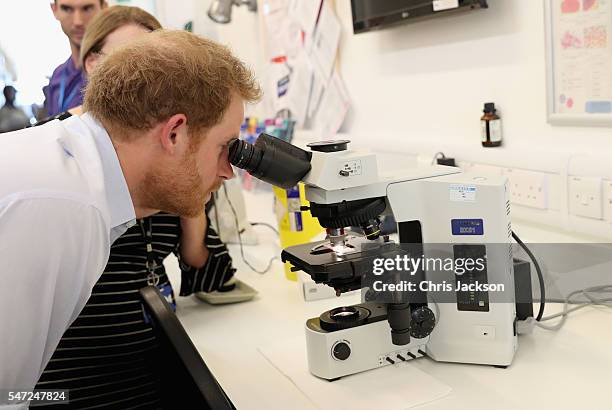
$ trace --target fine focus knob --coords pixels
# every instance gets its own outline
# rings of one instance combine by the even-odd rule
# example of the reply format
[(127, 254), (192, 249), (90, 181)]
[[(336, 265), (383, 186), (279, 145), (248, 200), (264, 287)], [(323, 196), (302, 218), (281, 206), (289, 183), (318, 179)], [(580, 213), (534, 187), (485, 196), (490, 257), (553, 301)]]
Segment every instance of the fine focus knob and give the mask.
[(347, 359), (350, 355), (351, 354), (351, 350), (349, 346), (346, 342), (338, 342), (333, 346), (332, 350), (332, 354), (335, 359), (340, 360), (342, 361)]
[(411, 316), (410, 335), (415, 338), (423, 338), (431, 334), (435, 326), (435, 316), (433, 312), (427, 306), (422, 306), (412, 311)]

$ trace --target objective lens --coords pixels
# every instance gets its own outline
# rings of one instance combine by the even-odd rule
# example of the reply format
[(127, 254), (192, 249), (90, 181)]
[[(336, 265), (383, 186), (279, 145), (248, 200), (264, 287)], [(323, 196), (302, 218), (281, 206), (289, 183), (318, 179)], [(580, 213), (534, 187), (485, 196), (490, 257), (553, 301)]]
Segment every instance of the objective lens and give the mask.
[(371, 240), (375, 240), (379, 238), (381, 230), (380, 229), (380, 224), (379, 220), (376, 218), (374, 219), (370, 219), (366, 224), (362, 225), (362, 228), (367, 239)]

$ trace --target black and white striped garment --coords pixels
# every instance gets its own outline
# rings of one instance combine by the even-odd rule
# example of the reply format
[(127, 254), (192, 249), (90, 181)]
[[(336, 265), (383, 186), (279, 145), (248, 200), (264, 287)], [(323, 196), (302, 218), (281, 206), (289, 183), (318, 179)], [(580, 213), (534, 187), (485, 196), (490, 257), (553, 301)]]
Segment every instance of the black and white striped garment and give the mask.
[[(147, 257), (143, 226), (149, 221), (140, 220), (112, 245), (109, 261), (104, 272), (92, 290), (92, 294), (80, 315), (64, 334), (55, 352), (37, 384), (36, 389), (69, 389), (70, 404), (58, 406), (39, 406), (35, 408), (72, 409), (150, 409), (161, 408), (158, 381), (149, 367), (154, 358), (153, 353), (157, 345), (150, 325), (145, 323), (138, 290), (147, 285), (147, 271), (145, 265)], [(198, 291), (214, 291), (234, 275), (232, 261), (225, 246), (211, 227), (209, 222), (205, 242), (210, 254), (205, 266), (199, 269), (182, 266), (182, 274), (180, 296), (186, 296)], [(151, 217), (152, 243), (160, 279), (159, 286), (169, 283), (162, 262), (171, 252), (178, 254), (181, 230), (179, 217), (161, 213)]]

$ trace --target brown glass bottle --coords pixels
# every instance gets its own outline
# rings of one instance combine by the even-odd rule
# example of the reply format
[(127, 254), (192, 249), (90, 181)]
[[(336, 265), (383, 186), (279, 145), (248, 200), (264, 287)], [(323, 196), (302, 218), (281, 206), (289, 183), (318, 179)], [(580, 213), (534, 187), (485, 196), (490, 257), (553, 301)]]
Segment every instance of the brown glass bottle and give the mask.
[(483, 112), (485, 113), (481, 118), (481, 141), (483, 147), (496, 147), (502, 145), (502, 140), (501, 119), (496, 113), (496, 111), (494, 103), (485, 103)]

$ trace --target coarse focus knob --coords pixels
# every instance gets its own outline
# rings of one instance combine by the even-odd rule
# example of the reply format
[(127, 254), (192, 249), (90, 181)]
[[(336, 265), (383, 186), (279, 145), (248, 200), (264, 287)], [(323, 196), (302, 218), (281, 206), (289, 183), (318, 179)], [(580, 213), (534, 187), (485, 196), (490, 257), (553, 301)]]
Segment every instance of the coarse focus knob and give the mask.
[(411, 311), (411, 316), (410, 335), (415, 338), (423, 338), (431, 334), (435, 326), (435, 316), (433, 312), (427, 306), (422, 306), (418, 308)]
[(345, 342), (338, 342), (333, 346), (332, 350), (332, 354), (334, 358), (341, 361), (345, 360), (350, 356), (351, 352), (350, 346)]

